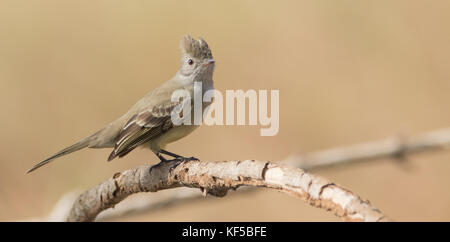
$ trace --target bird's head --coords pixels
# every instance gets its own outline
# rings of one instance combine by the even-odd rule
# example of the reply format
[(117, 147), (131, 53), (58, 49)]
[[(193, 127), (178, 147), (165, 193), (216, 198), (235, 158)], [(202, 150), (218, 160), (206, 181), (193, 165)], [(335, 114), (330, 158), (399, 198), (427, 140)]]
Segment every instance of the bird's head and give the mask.
[(188, 76), (207, 76), (212, 75), (213, 69), (214, 71), (215, 60), (213, 59), (211, 51), (207, 43), (201, 37), (197, 40), (186, 34), (181, 41), (181, 47), (182, 53), (180, 70), (179, 71), (181, 75)]

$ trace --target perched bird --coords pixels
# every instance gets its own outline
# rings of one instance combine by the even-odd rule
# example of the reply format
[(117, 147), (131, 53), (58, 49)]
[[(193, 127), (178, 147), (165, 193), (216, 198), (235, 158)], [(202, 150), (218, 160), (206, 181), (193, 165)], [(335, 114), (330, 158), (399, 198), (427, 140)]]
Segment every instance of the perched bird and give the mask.
[[(182, 37), (181, 46), (182, 54), (180, 67), (174, 77), (146, 95), (140, 100), (126, 113), (97, 132), (66, 148), (32, 167), (27, 173), (31, 172), (59, 157), (66, 155), (84, 148), (113, 148), (108, 160), (109, 161), (117, 157), (123, 157), (134, 149), (139, 146), (150, 148), (162, 162), (169, 161), (161, 155), (166, 155), (180, 161), (197, 158), (187, 158), (164, 150), (166, 144), (176, 141), (190, 134), (199, 125), (176, 125), (172, 122), (171, 114), (175, 107), (179, 106), (181, 102), (172, 102), (171, 97), (173, 92), (177, 90), (185, 90), (194, 98), (194, 83), (197, 82), (201, 83), (202, 96), (207, 91), (213, 89), (213, 82), (212, 78), (215, 62), (208, 44), (201, 38), (197, 40), (188, 35)], [(202, 108), (202, 112), (211, 103), (203, 103)], [(194, 112), (193, 101), (191, 100), (191, 115)]]

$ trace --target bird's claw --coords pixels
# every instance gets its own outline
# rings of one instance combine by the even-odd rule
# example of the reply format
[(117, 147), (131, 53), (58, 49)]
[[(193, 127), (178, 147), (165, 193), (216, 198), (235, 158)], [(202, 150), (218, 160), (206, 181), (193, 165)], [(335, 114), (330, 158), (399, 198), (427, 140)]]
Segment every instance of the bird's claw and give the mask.
[(180, 158), (176, 158), (170, 161), (173, 161), (173, 165), (172, 163), (169, 168), (169, 172), (171, 172), (179, 165), (185, 161), (186, 160), (182, 157), (178, 157)]
[(162, 162), (159, 163), (154, 165), (150, 167), (150, 172), (151, 172), (153, 168), (157, 168), (157, 167), (161, 166)]
[(194, 157), (178, 157), (172, 160), (169, 161), (174, 162), (169, 168), (169, 172), (171, 172), (179, 165), (184, 162), (191, 161), (199, 161), (199, 159)]
[(199, 161), (199, 159), (195, 157), (188, 157), (190, 158), (185, 158), (186, 161)]

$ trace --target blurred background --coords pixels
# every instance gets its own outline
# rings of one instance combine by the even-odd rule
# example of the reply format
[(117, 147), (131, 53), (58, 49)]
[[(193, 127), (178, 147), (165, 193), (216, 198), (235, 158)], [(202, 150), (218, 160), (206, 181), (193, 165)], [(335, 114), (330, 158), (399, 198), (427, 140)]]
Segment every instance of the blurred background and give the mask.
[[(450, 1), (391, 0), (387, 1), (261, 1), (257, 0), (201, 1), (63, 1), (53, 0), (31, 1), (1, 0), (0, 6), (0, 124), (2, 131), (0, 142), (0, 220), (15, 221), (47, 215), (62, 195), (73, 190), (83, 191), (111, 177), (115, 172), (158, 161), (149, 150), (138, 149), (121, 159), (106, 163), (110, 150), (84, 150), (62, 158), (30, 174), (24, 174), (32, 165), (99, 129), (122, 114), (145, 94), (173, 76), (178, 68), (180, 55), (179, 44), (182, 35), (202, 36), (209, 44), (217, 63), (214, 77), (216, 89), (280, 89), (280, 130), (276, 137), (260, 137), (258, 126), (204, 126), (189, 136), (169, 146), (173, 152), (206, 160), (254, 159), (278, 161), (296, 153), (304, 153), (385, 138), (395, 135), (412, 135), (450, 126), (450, 26)], [(406, 221), (450, 221), (450, 152), (444, 151), (408, 156), (408, 169), (390, 159), (313, 171), (350, 189), (395, 220)], [(221, 198), (215, 198), (119, 219), (129, 221), (340, 221), (333, 214), (310, 206), (296, 198), (269, 190)]]

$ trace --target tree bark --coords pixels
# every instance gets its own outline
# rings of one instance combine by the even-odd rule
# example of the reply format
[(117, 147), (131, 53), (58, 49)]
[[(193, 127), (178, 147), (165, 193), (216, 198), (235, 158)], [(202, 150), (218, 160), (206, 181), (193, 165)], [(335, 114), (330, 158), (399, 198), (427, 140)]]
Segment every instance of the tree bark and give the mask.
[(324, 209), (332, 212), (346, 221), (389, 221), (389, 219), (367, 201), (362, 200), (352, 192), (319, 176), (308, 173), (301, 169), (279, 165), (269, 162), (250, 160), (243, 161), (227, 161), (217, 162), (191, 161), (183, 162), (173, 169), (174, 162), (169, 162), (154, 166), (143, 166), (120, 173), (116, 173), (113, 177), (101, 184), (81, 194), (74, 204), (66, 221), (93, 221), (100, 212), (117, 204), (131, 194), (142, 192), (156, 192), (160, 190), (169, 189), (183, 186), (187, 187), (200, 188), (204, 196), (208, 194), (219, 197), (224, 197), (229, 189), (236, 189), (241, 186), (264, 187), (278, 190), (302, 199), (312, 206)]

